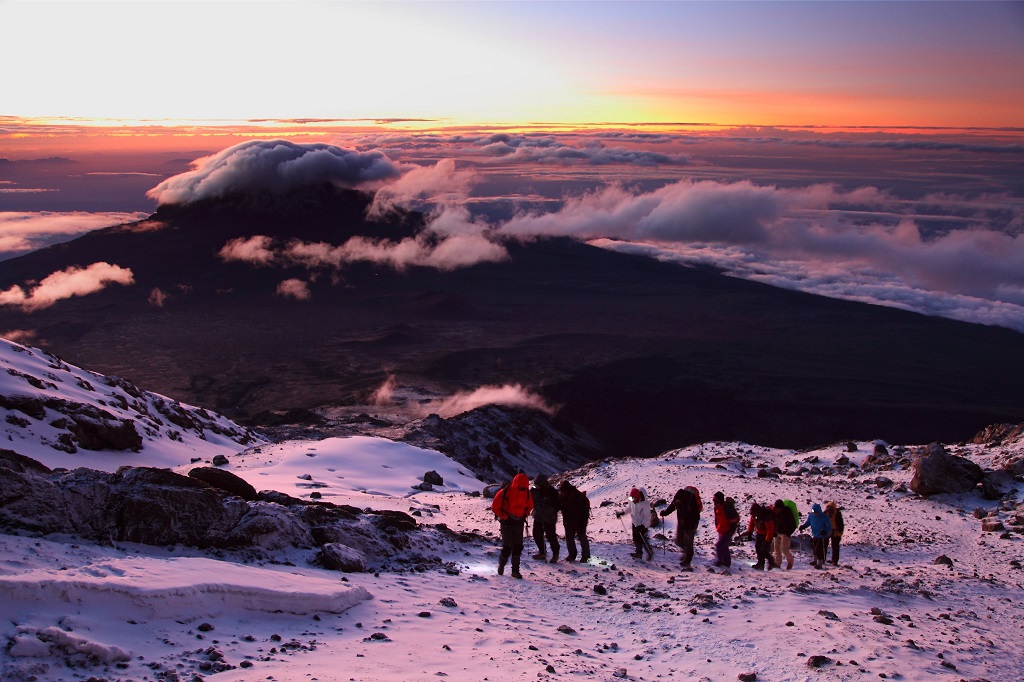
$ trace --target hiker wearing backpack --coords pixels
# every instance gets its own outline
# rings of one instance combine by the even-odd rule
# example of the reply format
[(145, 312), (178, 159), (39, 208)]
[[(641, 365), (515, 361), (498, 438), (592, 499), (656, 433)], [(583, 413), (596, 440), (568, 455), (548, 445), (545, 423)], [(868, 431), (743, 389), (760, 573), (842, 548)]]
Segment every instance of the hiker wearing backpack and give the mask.
[(731, 542), (739, 524), (739, 515), (735, 507), (735, 502), (732, 497), (726, 498), (720, 490), (713, 495), (715, 526), (718, 535), (718, 539), (715, 545), (716, 558), (715, 567), (731, 567)]
[(754, 537), (757, 562), (751, 566), (757, 570), (772, 570), (774, 564), (771, 554), (771, 546), (774, 536), (774, 516), (770, 506), (753, 503), (750, 509), (750, 518), (746, 537)]
[(639, 560), (646, 554), (647, 561), (653, 559), (653, 550), (650, 544), (647, 533), (652, 514), (651, 506), (644, 488), (639, 486), (631, 489), (629, 495), (629, 512), (632, 522), (632, 535), (635, 551), (631, 556)]
[(829, 539), (831, 544), (831, 558), (830, 563), (837, 566), (839, 562), (840, 548), (840, 544), (844, 529), (844, 520), (840, 509), (835, 501), (831, 501), (826, 504), (825, 511), (829, 518), (832, 525), (832, 532)]
[(824, 568), (825, 554), (825, 548), (832, 533), (832, 524), (828, 516), (822, 510), (820, 505), (816, 503), (812, 505), (812, 510), (807, 519), (798, 529), (803, 530), (810, 527), (812, 536), (812, 548), (814, 556), (813, 567), (820, 569)]
[(685, 571), (692, 571), (691, 564), (694, 552), (694, 543), (703, 506), (697, 489), (692, 485), (678, 490), (668, 507), (660, 512), (660, 516), (664, 517), (675, 511), (677, 515), (677, 529), (675, 542), (682, 550), (681, 569)]
[(559, 502), (562, 513), (563, 525), (567, 551), (566, 562), (574, 562), (577, 556), (576, 541), (579, 541), (581, 550), (580, 561), (586, 563), (590, 558), (590, 546), (586, 532), (590, 514), (590, 503), (585, 493), (579, 490), (568, 481), (564, 481), (559, 488)]
[(774, 505), (773, 510), (775, 529), (775, 534), (773, 542), (773, 555), (776, 566), (781, 567), (783, 557), (785, 557), (787, 570), (792, 570), (794, 561), (791, 549), (791, 535), (796, 531), (797, 521), (790, 507), (786, 505), (782, 499), (777, 499)]
[(525, 526), (526, 520), (533, 508), (533, 501), (528, 477), (520, 471), (507, 486), (498, 491), (492, 503), (492, 511), (499, 520), (502, 543), (502, 549), (499, 557), (498, 574), (503, 575), (507, 561), (511, 558), (512, 578), (522, 579), (520, 571), (520, 560), (523, 549)]
[(545, 540), (551, 545), (551, 563), (557, 563), (560, 549), (558, 541), (556, 527), (559, 508), (559, 493), (550, 483), (545, 474), (538, 474), (535, 479), (533, 494), (534, 507), (533, 512), (533, 538), (537, 547), (538, 551), (532, 558), (539, 560), (546, 560), (547, 556)]

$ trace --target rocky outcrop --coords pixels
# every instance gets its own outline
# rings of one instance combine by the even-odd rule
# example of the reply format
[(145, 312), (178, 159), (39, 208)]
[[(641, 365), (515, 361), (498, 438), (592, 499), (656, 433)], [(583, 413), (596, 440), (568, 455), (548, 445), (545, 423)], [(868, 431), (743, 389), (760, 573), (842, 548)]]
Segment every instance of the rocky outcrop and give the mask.
[(912, 462), (913, 475), (910, 484), (911, 490), (922, 495), (969, 492), (977, 487), (978, 483), (982, 481), (984, 474), (980, 466), (965, 458), (950, 455), (941, 443), (934, 443), (927, 446)]
[[(238, 487), (225, 471), (202, 467), (185, 476), (163, 469), (125, 466), (113, 474), (87, 469), (51, 470), (36, 461), (10, 451), (0, 450), (0, 528), (7, 530), (69, 534), (100, 542), (121, 541), (157, 545), (184, 545), (202, 548), (257, 548), (270, 552), (292, 548), (328, 547), (317, 555), (319, 563), (342, 570), (361, 570), (371, 563), (369, 557), (381, 560), (416, 545), (430, 545), (409, 539), (427, 530), (418, 526), (415, 519), (404, 512), (360, 510), (354, 507), (302, 500), (279, 493), (270, 492), (241, 496), (224, 489)], [(212, 474), (221, 485), (215, 486), (201, 479)]]
[(213, 487), (248, 501), (257, 500), (257, 492), (254, 487), (244, 480), (231, 472), (213, 467), (198, 467), (189, 471), (188, 476), (201, 481)]

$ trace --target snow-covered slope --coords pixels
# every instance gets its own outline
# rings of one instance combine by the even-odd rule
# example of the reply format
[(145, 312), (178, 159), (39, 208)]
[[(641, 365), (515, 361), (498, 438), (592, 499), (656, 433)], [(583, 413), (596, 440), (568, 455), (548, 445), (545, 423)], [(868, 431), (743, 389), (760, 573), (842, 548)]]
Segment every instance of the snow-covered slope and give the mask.
[(51, 468), (91, 468), (110, 472), (125, 464), (170, 467), (201, 460), (209, 461), (216, 455), (233, 453), (262, 440), (250, 431), (219, 415), (143, 390), (120, 378), (103, 376), (68, 364), (47, 352), (0, 339), (0, 447), (31, 457)]
[[(390, 565), (368, 573), (329, 574), (308, 564), (309, 550), (294, 549), (289, 561), (239, 567), (246, 555), (136, 546), (103, 547), (0, 535), (0, 617), (8, 643), (0, 658), (3, 680), (186, 679), (217, 672), (216, 680), (347, 680), (696, 679), (730, 682), (742, 674), (761, 680), (1020, 680), (1024, 622), (1020, 491), (993, 502), (976, 492), (923, 498), (903, 490), (911, 475), (899, 453), (870, 472), (861, 467), (875, 443), (844, 444), (802, 453), (726, 443), (695, 445), (654, 459), (602, 461), (567, 474), (588, 495), (594, 507), (590, 530), (594, 558), (589, 565), (535, 562), (528, 539), (522, 581), (496, 575), (498, 532), (486, 499), (473, 495), (475, 482), (438, 454), (392, 451), (410, 446), (351, 439), (266, 446), (231, 459), (230, 469), (262, 488), (274, 485), (297, 497), (318, 490), (334, 503), (411, 510), (423, 522), (465, 533), (465, 541), (436, 546), (439, 570)], [(810, 567), (806, 536), (799, 539), (793, 571), (755, 572), (751, 542), (735, 546), (733, 570), (712, 569), (710, 497), (718, 489), (741, 503), (790, 498), (806, 511), (812, 503), (835, 499), (842, 505), (847, 525), (840, 565), (821, 572)], [(615, 512), (625, 508), (626, 491), (643, 483), (653, 499), (668, 498), (682, 485), (697, 485), (706, 502), (693, 573), (681, 573), (672, 541), (657, 540), (654, 562), (634, 561), (627, 530)], [(964, 444), (955, 450), (986, 465), (1000, 455), (1024, 452), (1024, 442), (1009, 439), (996, 447)], [(439, 470), (447, 484), (434, 491), (411, 490), (427, 468)], [(204, 594), (171, 608), (170, 593)], [(981, 516), (1004, 523), (1002, 531), (983, 532)], [(656, 533), (675, 534), (672, 517)], [(934, 563), (944, 555), (953, 566)]]

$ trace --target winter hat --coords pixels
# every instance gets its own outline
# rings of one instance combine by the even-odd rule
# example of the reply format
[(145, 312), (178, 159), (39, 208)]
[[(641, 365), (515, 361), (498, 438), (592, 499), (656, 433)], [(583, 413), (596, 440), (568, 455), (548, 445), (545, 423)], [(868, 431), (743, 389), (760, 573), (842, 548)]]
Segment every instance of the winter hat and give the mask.
[(724, 494), (720, 491), (718, 492), (717, 492), (713, 495), (713, 499), (715, 502), (720, 504), (724, 502), (725, 500)]
[(642, 499), (642, 495), (637, 488), (632, 488), (629, 493), (629, 497), (635, 501), (639, 501)]

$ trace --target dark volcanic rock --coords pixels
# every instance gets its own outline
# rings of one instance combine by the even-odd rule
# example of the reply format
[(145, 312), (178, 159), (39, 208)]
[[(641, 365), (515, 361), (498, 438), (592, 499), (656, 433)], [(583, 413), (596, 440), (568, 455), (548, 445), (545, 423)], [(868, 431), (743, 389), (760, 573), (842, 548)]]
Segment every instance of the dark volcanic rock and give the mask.
[(213, 487), (224, 491), (248, 501), (253, 501), (257, 499), (257, 490), (243, 479), (228, 471), (212, 467), (198, 467), (189, 471), (188, 476), (204, 482)]
[[(204, 548), (230, 548), (249, 547), (272, 551), (294, 547), (335, 546), (319, 555), (342, 570), (356, 570), (360, 562), (365, 567), (370, 557), (385, 558), (412, 546), (411, 534), (430, 533), (435, 544), (444, 532), (420, 527), (412, 517), (402, 512), (362, 510), (348, 506), (302, 500), (278, 493), (261, 492), (252, 502), (228, 494), (200, 480), (162, 469), (123, 467), (113, 474), (86, 469), (51, 471), (39, 463), (6, 451), (0, 451), (0, 529), (77, 535), (95, 541), (126, 541), (157, 545), (186, 545)], [(218, 476), (227, 472), (212, 470)]]
[(974, 489), (983, 477), (983, 471), (980, 466), (964, 458), (949, 455), (940, 443), (932, 443), (912, 463), (913, 472), (910, 487), (914, 492), (924, 495), (967, 492)]

